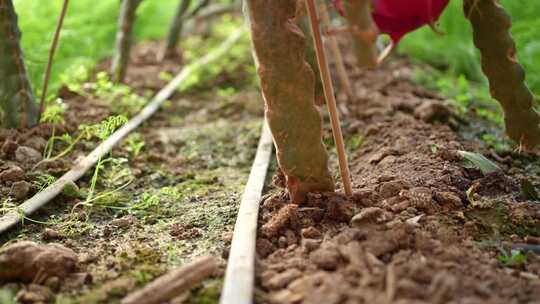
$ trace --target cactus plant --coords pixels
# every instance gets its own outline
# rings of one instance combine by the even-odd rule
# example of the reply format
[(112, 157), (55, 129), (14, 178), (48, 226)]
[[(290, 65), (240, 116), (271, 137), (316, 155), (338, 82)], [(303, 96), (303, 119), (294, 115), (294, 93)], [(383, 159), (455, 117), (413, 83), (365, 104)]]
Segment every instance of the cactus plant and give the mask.
[(112, 61), (111, 72), (113, 80), (117, 82), (123, 82), (126, 74), (127, 70), (132, 42), (132, 36), (133, 26), (135, 21), (137, 8), (142, 1), (143, 0), (122, 0), (120, 14), (118, 24), (118, 28), (115, 45), (115, 52)]
[(177, 10), (170, 27), (165, 43), (163, 50), (161, 51), (160, 58), (162, 59), (173, 58), (179, 55), (177, 49), (179, 40), (181, 39), (182, 31), (186, 20), (193, 17), (202, 9), (211, 2), (208, 0), (202, 0), (196, 5), (194, 9), (189, 12), (188, 11), (192, 0), (181, 0), (178, 6)]
[(464, 0), (464, 11), (472, 26), (474, 42), (481, 54), (482, 69), (489, 81), (491, 95), (501, 104), (504, 110), (506, 130), (509, 136), (525, 148), (535, 148), (540, 142), (540, 117), (533, 107), (534, 97), (525, 83), (525, 72), (516, 59), (516, 46), (510, 34), (511, 20), (509, 15), (497, 0)]
[(351, 29), (350, 30), (353, 38), (353, 42), (357, 64), (361, 67), (367, 67), (371, 68), (377, 65), (378, 52), (376, 46), (376, 39), (378, 34), (378, 30), (373, 21), (371, 14), (371, 0), (356, 0), (352, 1), (344, 1), (344, 11), (345, 17), (350, 25)]
[(292, 200), (298, 202), (303, 200), (309, 191), (334, 191), (334, 183), (328, 168), (328, 156), (322, 141), (322, 122), (321, 117), (314, 104), (314, 74), (308, 63), (305, 61), (306, 39), (299, 27), (295, 24), (296, 0), (245, 0), (244, 11), (250, 24), (252, 39), (265, 105), (265, 115), (273, 135), (279, 165), (286, 178), (287, 187)]
[(21, 34), (17, 22), (17, 16), (13, 5), (12, 0), (0, 0), (0, 101), (0, 105), (3, 112), (0, 121), (3, 126), (10, 127), (26, 127), (35, 125), (37, 122), (38, 113), (33, 92), (29, 81), (20, 43)]

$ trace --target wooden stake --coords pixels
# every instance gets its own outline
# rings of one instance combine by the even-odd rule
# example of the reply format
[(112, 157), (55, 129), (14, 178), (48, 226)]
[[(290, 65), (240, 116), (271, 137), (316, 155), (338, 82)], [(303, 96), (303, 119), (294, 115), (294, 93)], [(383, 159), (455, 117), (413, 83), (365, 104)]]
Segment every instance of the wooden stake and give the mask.
[(344, 144), (342, 132), (334, 94), (334, 90), (330, 74), (327, 60), (324, 48), (322, 42), (321, 34), (318, 21), (316, 5), (314, 0), (306, 0), (307, 4), (307, 9), (310, 20), (314, 42), (315, 41), (316, 53), (325, 96), (332, 126), (334, 140), (336, 145), (342, 181), (347, 196), (352, 196), (352, 188), (349, 169)]
[(66, 13), (69, 4), (69, 0), (64, 0), (63, 6), (58, 20), (57, 25), (54, 36), (49, 53), (48, 61), (44, 78), (40, 101), (40, 105), (38, 115), (38, 123), (40, 120), (43, 112), (45, 108), (45, 104), (49, 81), (54, 57), (57, 47), (59, 40), (61, 29), (62, 28)]
[[(347, 74), (342, 54), (340, 50), (339, 45), (337, 39), (331, 35), (326, 37), (328, 41), (331, 52), (334, 58), (338, 75), (340, 82), (350, 101), (354, 99), (354, 95), (349, 78)], [(326, 2), (323, 1), (320, 5), (320, 16), (324, 26), (327, 28), (331, 28), (331, 22), (327, 7)]]
[(104, 141), (97, 146), (92, 152), (79, 162), (70, 170), (52, 184), (22, 204), (18, 206), (16, 210), (11, 211), (0, 217), (0, 235), (21, 222), (22, 216), (28, 216), (41, 208), (62, 192), (66, 184), (76, 181), (84, 175), (89, 169), (93, 167), (102, 156), (108, 153), (113, 147), (155, 113), (166, 100), (176, 92), (178, 87), (182, 84), (195, 72), (207, 65), (227, 54), (230, 49), (235, 45), (244, 33), (244, 29), (239, 29), (231, 34), (221, 45), (198, 60), (186, 66), (167, 86), (157, 93), (153, 100), (134, 117)]
[(207, 256), (198, 259), (190, 263), (172, 271), (156, 279), (143, 288), (125, 297), (121, 302), (123, 304), (157, 304), (165, 302), (174, 298), (189, 290), (216, 272), (218, 268), (218, 262), (216, 258), (211, 256)]
[(235, 226), (223, 288), (220, 303), (223, 304), (249, 304), (253, 303), (253, 296), (255, 265), (256, 243), (258, 211), (268, 167), (271, 158), (273, 145), (272, 136), (268, 126), (265, 121), (256, 155), (242, 199)]

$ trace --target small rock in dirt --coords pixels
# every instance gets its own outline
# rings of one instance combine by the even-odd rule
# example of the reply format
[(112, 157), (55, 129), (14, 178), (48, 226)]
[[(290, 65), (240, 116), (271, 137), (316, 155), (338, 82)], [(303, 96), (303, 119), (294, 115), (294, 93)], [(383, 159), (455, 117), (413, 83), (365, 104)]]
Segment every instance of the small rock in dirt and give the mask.
[(376, 207), (369, 207), (363, 209), (351, 219), (351, 225), (354, 227), (360, 227), (364, 225), (369, 224), (381, 223), (386, 222), (392, 219), (392, 214), (380, 208)]
[(24, 171), (19, 167), (18, 166), (14, 166), (10, 168), (1, 172), (0, 175), (0, 182), (15, 182), (23, 180), (25, 175)]
[(270, 237), (274, 236), (283, 228), (289, 223), (291, 218), (296, 216), (297, 212), (298, 206), (294, 204), (288, 204), (280, 209), (268, 222), (261, 227), (261, 231), (264, 236)]
[(286, 236), (288, 246), (299, 243), (298, 242), (298, 238), (296, 236), (295, 232), (289, 229), (288, 228), (285, 232), (285, 238)]
[(381, 184), (378, 190), (379, 194), (383, 199), (387, 199), (398, 195), (402, 190), (410, 188), (410, 186), (407, 182), (400, 180), (395, 180), (391, 181), (385, 182)]
[(319, 248), (322, 242), (321, 240), (313, 239), (303, 239), (302, 242), (302, 248), (304, 252), (308, 253), (313, 251)]
[(118, 228), (124, 228), (129, 226), (133, 224), (136, 220), (136, 218), (132, 215), (128, 215), (117, 219), (115, 219), (110, 222), (110, 225)]
[(320, 238), (322, 235), (320, 231), (319, 230), (312, 226), (310, 226), (310, 227), (302, 229), (301, 232), (302, 237), (305, 238), (313, 239)]
[(320, 268), (324, 270), (335, 270), (339, 263), (341, 257), (339, 252), (337, 248), (332, 246), (320, 248), (310, 253), (309, 257), (312, 262)]
[(43, 286), (35, 284), (32, 284), (27, 287), (19, 291), (15, 297), (18, 303), (26, 304), (45, 303), (49, 303), (53, 296), (52, 293), (48, 287)]
[(42, 240), (46, 241), (59, 239), (61, 237), (58, 231), (48, 228), (47, 228), (42, 232), (41, 236)]
[(19, 146), (15, 141), (10, 140), (6, 140), (2, 146), (1, 148), (1, 152), (5, 155), (9, 157), (13, 155)]
[(415, 117), (427, 123), (431, 123), (436, 121), (443, 122), (447, 122), (451, 115), (451, 112), (447, 106), (440, 102), (436, 101), (429, 102), (425, 102), (423, 103), (415, 109), (414, 114)]
[(330, 219), (335, 221), (344, 222), (348, 223), (353, 215), (353, 206), (351, 202), (341, 196), (332, 195), (328, 197), (326, 217)]
[(360, 229), (354, 228), (344, 230), (334, 237), (334, 239), (338, 245), (342, 245), (346, 244), (350, 242), (355, 241), (366, 240), (368, 235), (366, 231)]
[(262, 238), (258, 238), (256, 242), (256, 251), (258, 255), (264, 258), (266, 257), (276, 250), (275, 246), (267, 239)]
[(458, 208), (463, 207), (463, 204), (460, 197), (456, 194), (452, 192), (436, 192), (435, 195), (435, 200), (440, 204), (444, 206), (448, 206), (452, 208)]
[(34, 136), (24, 141), (24, 145), (34, 149), (38, 151), (44, 151), (45, 148), (47, 144), (47, 141), (43, 138), (38, 136)]
[(31, 184), (25, 181), (19, 181), (12, 184), (9, 195), (15, 199), (15, 200), (19, 201), (23, 200), (27, 198), (31, 188)]
[(24, 164), (28, 164), (32, 165), (37, 163), (42, 160), (42, 156), (40, 152), (32, 148), (24, 146), (19, 146), (15, 152), (15, 159), (19, 162)]
[(369, 157), (368, 162), (369, 163), (374, 165), (379, 163), (380, 162), (388, 156), (395, 155), (396, 153), (396, 151), (386, 148), (382, 148), (384, 149), (379, 150)]
[(266, 282), (262, 282), (266, 288), (273, 289), (278, 289), (286, 287), (289, 284), (293, 281), (302, 276), (302, 272), (296, 268), (292, 268), (292, 269), (285, 270), (285, 271), (276, 275), (271, 278)]
[(281, 248), (286, 248), (288, 246), (288, 242), (286, 237), (284, 236), (280, 236), (278, 239), (278, 246)]
[(32, 282), (35, 278), (36, 274), (40, 272), (40, 276), (43, 280), (54, 276), (62, 278), (75, 271), (78, 259), (76, 254), (70, 249), (58, 244), (41, 245), (28, 241), (22, 241), (9, 246), (0, 251), (0, 281), (15, 281)]

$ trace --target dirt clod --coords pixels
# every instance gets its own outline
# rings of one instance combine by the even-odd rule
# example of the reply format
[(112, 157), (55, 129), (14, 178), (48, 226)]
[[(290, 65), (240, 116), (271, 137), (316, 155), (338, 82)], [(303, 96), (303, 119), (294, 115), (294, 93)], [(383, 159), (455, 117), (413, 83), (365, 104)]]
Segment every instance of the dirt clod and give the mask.
[(0, 281), (24, 281), (22, 282), (42, 281), (54, 276), (62, 278), (75, 271), (78, 258), (74, 251), (58, 244), (41, 245), (28, 241), (22, 241), (9, 246), (0, 251)]
[(268, 237), (271, 237), (275, 235), (283, 228), (287, 225), (292, 217), (295, 217), (298, 209), (298, 206), (294, 204), (288, 204), (280, 209), (268, 222), (261, 227), (262, 234)]
[(309, 257), (312, 262), (320, 268), (324, 270), (335, 270), (337, 267), (341, 257), (339, 252), (337, 248), (333, 246), (329, 246), (327, 247), (323, 247), (316, 250), (310, 253)]
[(48, 228), (47, 228), (42, 232), (41, 236), (42, 240), (46, 241), (55, 240), (61, 238), (60, 234), (58, 231)]
[(13, 182), (9, 195), (12, 196), (15, 200), (19, 201), (23, 200), (28, 197), (31, 187), (30, 183), (23, 181)]
[(322, 235), (320, 231), (314, 227), (312, 226), (310, 226), (310, 227), (302, 229), (301, 234), (303, 238), (307, 238), (312, 239), (320, 238)]
[(32, 148), (24, 146), (19, 146), (15, 152), (15, 159), (19, 162), (25, 164), (33, 165), (37, 163), (42, 160), (42, 156), (40, 152)]
[(273, 289), (281, 288), (285, 287), (290, 283), (301, 276), (302, 276), (302, 272), (297, 269), (293, 268), (291, 269), (285, 270), (285, 271), (276, 275), (269, 279), (265, 285), (266, 288)]
[(19, 145), (14, 141), (10, 140), (6, 140), (2, 146), (1, 148), (1, 152), (8, 157), (10, 157), (14, 154), (17, 149)]
[(17, 166), (12, 166), (12, 167), (8, 169), (1, 172), (0, 175), (0, 182), (5, 182), (3, 183), (10, 182), (15, 182), (23, 180), (25, 175), (24, 171), (19, 167)]
[(443, 192), (445, 191), (439, 192), (439, 191), (435, 193), (435, 199), (440, 205), (444, 206), (448, 206), (452, 209), (462, 208), (463, 204), (461, 198), (456, 194), (452, 192)]
[(448, 107), (439, 101), (428, 101), (430, 102), (425, 102), (415, 109), (414, 114), (416, 117), (425, 122), (430, 123), (437, 121), (444, 122), (448, 121), (449, 117), (451, 116), (451, 112)]
[(363, 209), (351, 219), (351, 225), (355, 227), (360, 227), (367, 224), (372, 223), (377, 223), (382, 222), (387, 220), (384, 210), (380, 208), (376, 207), (369, 207)]

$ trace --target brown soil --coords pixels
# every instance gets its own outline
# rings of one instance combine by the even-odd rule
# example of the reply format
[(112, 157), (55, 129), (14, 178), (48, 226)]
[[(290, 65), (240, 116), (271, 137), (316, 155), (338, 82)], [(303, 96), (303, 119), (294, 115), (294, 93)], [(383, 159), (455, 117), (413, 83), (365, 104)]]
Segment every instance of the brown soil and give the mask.
[[(346, 137), (363, 135), (362, 144), (349, 155), (355, 194), (348, 199), (338, 194), (311, 194), (306, 202), (297, 206), (289, 204), (282, 193), (268, 197), (261, 209), (258, 245), (259, 260), (257, 269), (258, 303), (504, 303), (537, 303), (540, 299), (540, 256), (525, 252), (526, 262), (504, 266), (501, 261), (501, 250), (507, 250), (512, 244), (534, 242), (540, 234), (540, 203), (526, 200), (520, 192), (519, 178), (526, 175), (537, 184), (539, 176), (528, 173), (525, 166), (510, 168), (509, 163), (499, 163), (504, 172), (484, 176), (477, 170), (464, 167), (455, 150), (488, 152), (479, 141), (463, 139), (470, 131), (451, 111), (442, 98), (413, 84), (409, 65), (402, 60), (395, 60), (376, 71), (352, 72), (359, 100), (347, 104), (349, 115), (345, 116)], [(465, 193), (474, 185), (476, 195), (472, 202)], [(528, 163), (528, 168), (539, 165)]]

